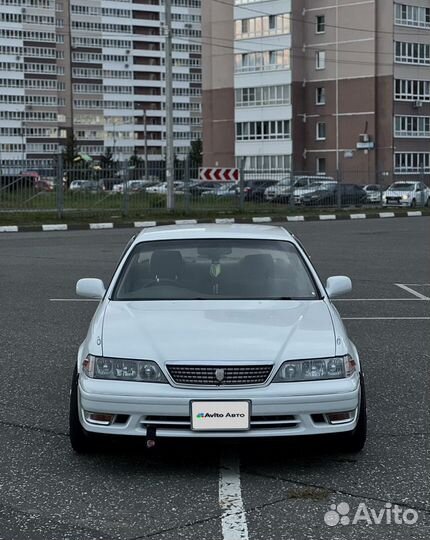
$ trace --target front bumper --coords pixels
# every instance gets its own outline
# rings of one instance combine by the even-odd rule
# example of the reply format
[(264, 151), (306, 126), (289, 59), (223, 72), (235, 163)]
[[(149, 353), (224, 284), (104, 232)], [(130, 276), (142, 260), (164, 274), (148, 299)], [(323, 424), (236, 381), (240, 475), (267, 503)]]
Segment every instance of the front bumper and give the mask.
[[(177, 388), (167, 384), (155, 384), (115, 381), (95, 380), (80, 374), (78, 387), (80, 419), (84, 429), (91, 432), (115, 435), (146, 436), (148, 427), (155, 428), (158, 437), (228, 438), (265, 437), (310, 435), (320, 435), (350, 431), (356, 427), (360, 396), (360, 383), (358, 374), (348, 379), (294, 383), (275, 383), (262, 387), (231, 389), (212, 389)], [(251, 428), (247, 431), (226, 431), (206, 432), (192, 431), (190, 424), (190, 400), (208, 401), (208, 400), (251, 400)], [(95, 425), (85, 421), (84, 412), (114, 414), (118, 420), (107, 426)], [(330, 424), (325, 414), (354, 411), (352, 420), (341, 424)]]
[(383, 202), (383, 206), (386, 207), (407, 207), (411, 206), (411, 201), (410, 199), (409, 199), (404, 200), (402, 199), (398, 201), (388, 201), (384, 200)]

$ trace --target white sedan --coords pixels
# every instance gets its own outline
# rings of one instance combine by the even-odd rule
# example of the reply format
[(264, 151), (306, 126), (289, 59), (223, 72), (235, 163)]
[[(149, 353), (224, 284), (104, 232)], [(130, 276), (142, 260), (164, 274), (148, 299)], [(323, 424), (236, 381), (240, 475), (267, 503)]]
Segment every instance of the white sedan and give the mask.
[(400, 181), (392, 184), (384, 193), (382, 198), (383, 202), (383, 206), (405, 206), (409, 207), (424, 206), (429, 206), (430, 202), (430, 190), (423, 182), (415, 181)]
[(282, 227), (249, 225), (199, 225), (175, 227), (171, 226), (143, 230), (128, 246), (108, 286), (98, 279), (83, 279), (76, 284), (77, 295), (100, 300), (86, 337), (79, 350), (72, 383), (70, 407), (70, 434), (72, 447), (78, 452), (92, 451), (107, 435), (144, 437), (148, 446), (154, 445), (158, 437), (233, 437), (237, 438), (336, 434), (340, 443), (350, 451), (360, 451), (366, 440), (366, 406), (363, 374), (358, 353), (330, 299), (351, 292), (351, 280), (344, 276), (331, 277), (324, 286), (299, 242)]

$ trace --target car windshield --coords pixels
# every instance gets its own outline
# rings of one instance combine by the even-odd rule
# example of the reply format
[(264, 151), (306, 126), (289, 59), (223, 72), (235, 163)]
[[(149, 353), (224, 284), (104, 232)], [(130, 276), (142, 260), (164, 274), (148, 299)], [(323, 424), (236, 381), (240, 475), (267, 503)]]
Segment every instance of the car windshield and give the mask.
[(178, 240), (143, 242), (137, 245), (127, 259), (115, 287), (112, 300), (234, 300), (268, 299), (277, 300), (315, 300), (319, 298), (319, 294), (310, 272), (298, 250), (292, 243), (285, 241), (238, 239), (195, 239), (191, 240)]
[(394, 184), (393, 184), (388, 188), (389, 190), (402, 191), (413, 191), (415, 187), (415, 185), (410, 183), (396, 183)]

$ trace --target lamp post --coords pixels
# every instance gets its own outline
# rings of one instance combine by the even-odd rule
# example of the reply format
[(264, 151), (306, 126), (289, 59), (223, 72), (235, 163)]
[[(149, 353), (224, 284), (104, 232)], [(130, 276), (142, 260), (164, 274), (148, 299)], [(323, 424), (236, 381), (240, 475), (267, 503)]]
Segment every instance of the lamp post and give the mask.
[(144, 164), (145, 180), (149, 179), (148, 178), (148, 152), (147, 131), (147, 118), (146, 109), (144, 109), (143, 112), (144, 135)]

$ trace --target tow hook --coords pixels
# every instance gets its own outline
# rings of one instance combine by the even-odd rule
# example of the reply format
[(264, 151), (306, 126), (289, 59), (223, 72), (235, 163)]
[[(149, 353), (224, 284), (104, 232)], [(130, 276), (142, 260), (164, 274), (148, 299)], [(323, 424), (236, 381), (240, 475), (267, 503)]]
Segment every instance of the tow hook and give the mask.
[(156, 428), (153, 426), (148, 426), (146, 432), (146, 448), (149, 449), (154, 448), (156, 444)]

